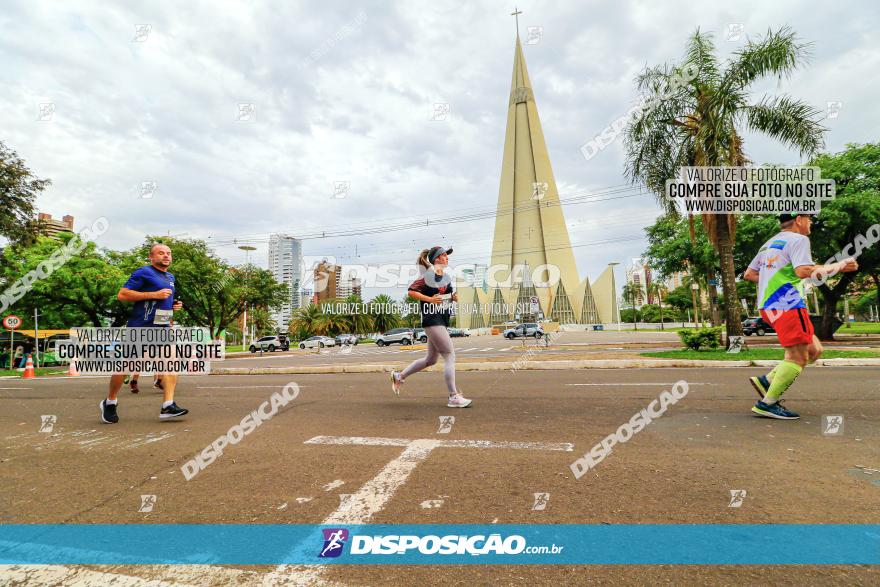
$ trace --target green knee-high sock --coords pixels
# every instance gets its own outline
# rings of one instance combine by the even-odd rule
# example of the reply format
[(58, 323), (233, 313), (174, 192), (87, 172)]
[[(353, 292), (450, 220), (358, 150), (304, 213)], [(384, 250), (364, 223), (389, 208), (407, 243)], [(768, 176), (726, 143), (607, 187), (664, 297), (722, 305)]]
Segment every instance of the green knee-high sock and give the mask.
[(782, 363), (780, 362), (765, 376), (768, 381), (772, 382), (774, 377), (776, 374), (780, 364)]
[(775, 373), (768, 392), (763, 400), (764, 403), (771, 404), (778, 402), (782, 395), (791, 385), (802, 372), (802, 367), (795, 363), (787, 360), (784, 360), (774, 369)]

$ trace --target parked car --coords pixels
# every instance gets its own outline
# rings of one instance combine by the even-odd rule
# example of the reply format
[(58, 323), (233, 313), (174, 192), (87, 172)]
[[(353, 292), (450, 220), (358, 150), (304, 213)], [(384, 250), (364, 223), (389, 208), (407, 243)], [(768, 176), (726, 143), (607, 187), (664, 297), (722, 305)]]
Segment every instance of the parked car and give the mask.
[(313, 336), (304, 340), (299, 343), (299, 348), (301, 349), (318, 347), (323, 348), (327, 346), (335, 346), (336, 344), (335, 339), (330, 337), (317, 335), (319, 336)]
[(413, 328), (394, 328), (380, 335), (376, 340), (376, 345), (380, 347), (396, 343), (403, 345), (409, 345), (415, 340)]
[(746, 336), (749, 336), (755, 334), (759, 336), (763, 336), (767, 333), (775, 333), (775, 329), (760, 317), (756, 317), (754, 318), (748, 318), (742, 322), (743, 331)]
[(427, 343), (427, 335), (424, 328), (417, 328), (413, 330), (414, 336), (414, 340), (423, 343)]
[(470, 335), (467, 331), (457, 328), (453, 328), (449, 327), (448, 330), (450, 337), (466, 337)]
[(258, 350), (273, 352), (276, 350), (281, 350), (285, 351), (289, 350), (289, 340), (286, 335), (277, 335), (275, 336), (265, 336), (255, 341), (250, 345), (249, 349), (251, 353), (255, 353)]
[(537, 339), (544, 336), (544, 332), (540, 325), (536, 323), (523, 323), (511, 328), (506, 329), (502, 334), (505, 338), (510, 339), (525, 337), (533, 337)]
[(358, 337), (353, 334), (340, 334), (335, 337), (335, 344), (340, 346), (347, 345), (358, 345)]

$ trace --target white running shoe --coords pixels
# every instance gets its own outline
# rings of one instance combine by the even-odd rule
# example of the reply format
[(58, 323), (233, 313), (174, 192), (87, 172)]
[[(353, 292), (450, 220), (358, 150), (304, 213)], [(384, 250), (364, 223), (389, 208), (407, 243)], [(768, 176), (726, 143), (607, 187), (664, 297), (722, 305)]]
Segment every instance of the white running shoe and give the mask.
[(462, 394), (458, 393), (458, 394), (450, 396), (446, 407), (455, 408), (465, 408), (470, 406), (473, 400), (465, 398)]
[(399, 378), (399, 373), (395, 371), (391, 371), (391, 382), (392, 390), (396, 396), (400, 396), (400, 389), (402, 382)]

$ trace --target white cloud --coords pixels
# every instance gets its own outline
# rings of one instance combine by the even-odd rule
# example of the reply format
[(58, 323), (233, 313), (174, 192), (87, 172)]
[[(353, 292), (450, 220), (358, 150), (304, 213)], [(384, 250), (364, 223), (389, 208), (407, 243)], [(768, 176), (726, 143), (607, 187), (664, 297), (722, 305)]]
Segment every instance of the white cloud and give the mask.
[[(186, 234), (216, 240), (231, 236), (260, 241), (255, 260), (265, 263), (265, 236), (276, 231), (300, 232), (353, 223), (374, 226), (392, 218), (429, 219), (459, 208), (493, 207), (496, 202), (514, 43), (511, 11), (495, 3), (318, 3), (220, 2), (200, 4), (156, 2), (141, 6), (82, 2), (75, 6), (33, 0), (4, 8), (0, 105), (4, 114), (3, 140), (25, 158), (37, 174), (55, 183), (38, 201), (41, 210), (76, 216), (80, 226), (103, 214), (112, 220), (104, 243), (118, 248), (136, 245), (146, 233)], [(840, 151), (845, 143), (873, 141), (880, 122), (871, 85), (880, 57), (873, 39), (879, 20), (868, 1), (837, 7), (836, 12), (803, 10), (797, 3), (750, 2), (733, 9), (724, 4), (622, 2), (589, 4), (573, 1), (525, 6), (519, 27), (543, 26), (543, 38), (524, 48), (560, 193), (591, 191), (624, 183), (620, 141), (586, 162), (578, 149), (636, 101), (632, 78), (643, 66), (679, 59), (686, 38), (696, 27), (715, 32), (719, 51), (726, 54), (741, 46), (724, 38), (728, 22), (741, 22), (748, 36), (787, 24), (814, 44), (812, 64), (788, 81), (770, 81), (761, 89), (790, 92), (824, 109), (827, 100), (844, 102), (839, 118), (828, 121), (827, 148)], [(355, 242), (362, 262), (408, 260), (421, 248), (440, 241), (454, 243), (459, 259), (488, 260), (493, 225), (485, 221), (350, 238), (306, 241), (303, 252), (352, 262)], [(651, 196), (571, 206), (566, 209), (573, 245), (641, 233), (656, 211)], [(644, 241), (574, 249), (581, 272), (595, 278), (608, 262), (640, 255)], [(798, 156), (774, 142), (746, 134), (747, 150), (754, 161), (797, 162)], [(36, 121), (36, 103), (52, 101), (56, 109), (52, 122)], [(449, 102), (447, 121), (428, 120), (433, 102)], [(255, 121), (236, 121), (239, 103), (254, 103)], [(151, 200), (137, 197), (142, 181), (157, 181), (159, 189)], [(237, 263), (244, 256), (226, 239), (218, 251)], [(331, 199), (334, 181), (352, 182), (345, 199)], [(134, 40), (138, 23), (151, 25), (145, 40)]]

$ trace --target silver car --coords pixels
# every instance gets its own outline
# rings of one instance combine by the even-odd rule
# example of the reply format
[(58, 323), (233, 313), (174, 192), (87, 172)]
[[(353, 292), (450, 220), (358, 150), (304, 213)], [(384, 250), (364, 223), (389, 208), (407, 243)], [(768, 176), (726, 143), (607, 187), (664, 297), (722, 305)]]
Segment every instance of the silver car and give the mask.
[(403, 345), (410, 345), (414, 339), (413, 329), (409, 328), (394, 328), (380, 335), (376, 340), (376, 345), (380, 347), (396, 343)]
[(544, 332), (540, 325), (536, 323), (524, 323), (505, 330), (502, 334), (505, 338), (510, 339), (526, 337), (533, 337), (537, 339), (544, 336)]
[(334, 338), (323, 336), (313, 336), (300, 342), (298, 347), (301, 349), (318, 347), (323, 348), (329, 346), (335, 346), (335, 342)]

